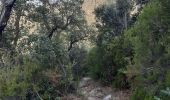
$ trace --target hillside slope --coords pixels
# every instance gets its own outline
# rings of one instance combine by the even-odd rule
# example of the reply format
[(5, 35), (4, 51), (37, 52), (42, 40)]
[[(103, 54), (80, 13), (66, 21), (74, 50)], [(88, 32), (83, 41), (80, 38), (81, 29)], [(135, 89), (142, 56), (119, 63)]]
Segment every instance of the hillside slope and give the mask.
[(85, 0), (83, 6), (83, 10), (85, 11), (86, 17), (88, 23), (91, 24), (94, 22), (95, 22), (95, 15), (93, 13), (95, 8), (100, 5), (106, 2), (108, 0)]

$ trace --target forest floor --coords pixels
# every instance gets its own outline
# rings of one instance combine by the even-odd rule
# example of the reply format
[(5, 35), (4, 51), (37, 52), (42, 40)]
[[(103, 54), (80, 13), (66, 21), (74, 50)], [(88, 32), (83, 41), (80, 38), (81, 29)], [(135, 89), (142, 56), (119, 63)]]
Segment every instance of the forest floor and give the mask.
[(79, 96), (71, 95), (70, 95), (66, 97), (62, 98), (62, 100), (129, 100), (130, 92), (129, 90), (117, 90), (112, 88), (112, 87), (109, 86), (105, 87), (107, 86), (103, 86), (98, 82), (97, 82), (92, 79), (88, 77), (85, 77), (81, 79), (80, 84), (79, 82), (78, 92), (77, 92)]

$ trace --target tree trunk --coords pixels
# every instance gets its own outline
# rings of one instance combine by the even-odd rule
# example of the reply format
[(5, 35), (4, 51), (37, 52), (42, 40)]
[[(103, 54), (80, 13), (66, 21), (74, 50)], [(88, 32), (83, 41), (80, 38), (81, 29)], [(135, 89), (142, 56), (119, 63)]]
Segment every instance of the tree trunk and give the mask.
[(4, 0), (2, 3), (3, 5), (0, 17), (0, 47), (2, 47), (2, 33), (7, 24), (8, 20), (9, 20), (12, 9), (12, 7), (13, 7), (16, 0)]

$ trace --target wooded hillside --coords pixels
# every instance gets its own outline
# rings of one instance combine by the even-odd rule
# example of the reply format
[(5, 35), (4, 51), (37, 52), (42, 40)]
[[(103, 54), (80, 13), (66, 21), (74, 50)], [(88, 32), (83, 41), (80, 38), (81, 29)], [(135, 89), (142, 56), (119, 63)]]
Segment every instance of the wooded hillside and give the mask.
[(170, 0), (87, 0), (52, 0), (36, 0), (36, 4), (34, 0), (27, 1), (29, 0), (1, 0), (0, 29), (0, 100), (170, 100)]

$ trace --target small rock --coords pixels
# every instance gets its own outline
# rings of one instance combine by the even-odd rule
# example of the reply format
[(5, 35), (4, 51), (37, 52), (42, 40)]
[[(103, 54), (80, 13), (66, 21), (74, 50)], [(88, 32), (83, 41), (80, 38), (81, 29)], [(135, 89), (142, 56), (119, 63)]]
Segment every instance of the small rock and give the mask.
[(102, 100), (102, 99), (95, 97), (88, 97), (87, 100)]
[(86, 81), (92, 80), (91, 79), (90, 77), (86, 77), (81, 80)]
[(112, 97), (110, 93), (108, 96), (107, 94), (106, 98), (105, 96), (103, 100), (111, 100)]
[(104, 95), (104, 94), (101, 88), (96, 88), (92, 90), (91, 89), (91, 93), (90, 91), (89, 94), (90, 96), (103, 97)]
[(87, 77), (83, 78), (80, 82), (79, 87), (81, 87), (79, 88), (84, 87), (88, 85), (90, 80), (93, 80), (91, 78)]

